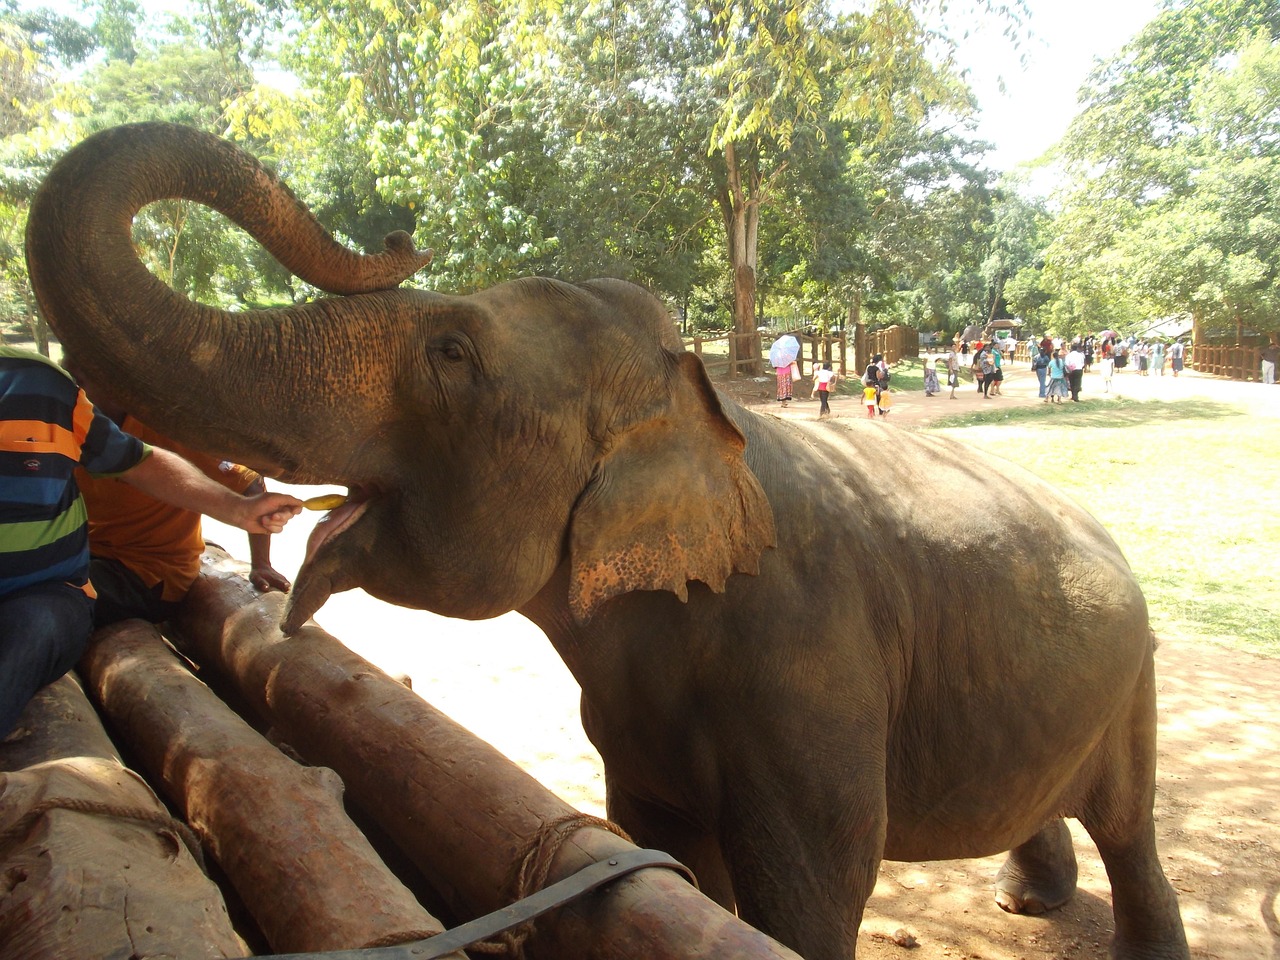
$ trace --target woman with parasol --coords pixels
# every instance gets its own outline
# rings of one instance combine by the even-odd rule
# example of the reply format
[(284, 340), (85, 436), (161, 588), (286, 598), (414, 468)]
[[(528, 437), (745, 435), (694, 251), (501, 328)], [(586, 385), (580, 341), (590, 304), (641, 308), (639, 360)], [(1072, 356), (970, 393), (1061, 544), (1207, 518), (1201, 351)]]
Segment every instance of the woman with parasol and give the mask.
[(777, 400), (785, 405), (792, 399), (793, 381), (800, 376), (796, 361), (800, 347), (798, 340), (792, 335), (783, 335), (771, 346), (769, 354), (770, 363), (775, 369), (777, 380)]

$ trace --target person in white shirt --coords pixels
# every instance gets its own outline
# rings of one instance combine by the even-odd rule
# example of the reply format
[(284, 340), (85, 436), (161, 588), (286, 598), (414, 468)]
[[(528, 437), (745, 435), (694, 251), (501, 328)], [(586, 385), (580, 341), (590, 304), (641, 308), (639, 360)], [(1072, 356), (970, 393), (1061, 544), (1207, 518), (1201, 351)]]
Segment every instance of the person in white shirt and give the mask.
[(1079, 395), (1082, 384), (1082, 380), (1085, 363), (1085, 356), (1079, 341), (1074, 341), (1065, 359), (1071, 398), (1075, 402), (1079, 402)]
[(832, 369), (832, 363), (825, 363), (814, 374), (814, 385), (821, 403), (818, 419), (827, 419), (830, 415), (829, 399), (831, 391), (835, 388), (836, 375)]

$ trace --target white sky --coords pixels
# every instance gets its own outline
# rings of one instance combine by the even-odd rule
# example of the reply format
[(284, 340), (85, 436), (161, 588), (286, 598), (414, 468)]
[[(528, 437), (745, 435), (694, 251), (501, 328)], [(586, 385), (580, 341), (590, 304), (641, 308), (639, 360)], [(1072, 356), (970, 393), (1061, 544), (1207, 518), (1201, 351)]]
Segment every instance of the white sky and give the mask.
[[(988, 157), (988, 167), (1005, 171), (1017, 164), (1035, 159), (1062, 136), (1077, 109), (1076, 93), (1095, 62), (1113, 55), (1157, 14), (1158, 0), (1028, 0), (1032, 15), (1027, 25), (1033, 36), (1016, 51), (992, 20), (973, 31), (967, 41), (961, 41), (960, 61), (971, 70), (970, 83), (978, 97), (981, 110), (977, 136), (995, 144), (996, 148)], [(1019, 55), (1025, 51), (1028, 62), (1025, 70), (1019, 65)], [(1006, 89), (1002, 95), (998, 84), (1002, 76)]]

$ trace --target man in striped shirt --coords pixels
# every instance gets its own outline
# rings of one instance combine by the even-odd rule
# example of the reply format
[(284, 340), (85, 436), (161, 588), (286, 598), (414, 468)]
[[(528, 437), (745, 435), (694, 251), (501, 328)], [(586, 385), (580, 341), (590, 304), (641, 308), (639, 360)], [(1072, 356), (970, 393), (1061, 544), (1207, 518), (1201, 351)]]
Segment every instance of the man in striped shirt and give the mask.
[(210, 516), (253, 533), (277, 533), (301, 508), (300, 500), (283, 493), (264, 493), (248, 498), (225, 488), (175, 453), (143, 444), (96, 410), (68, 374), (46, 358), (31, 352), (0, 346), (0, 740), (9, 735), (30, 697), (73, 667), (91, 634), (94, 591), (88, 579), (89, 561), (86, 510), (72, 473), (80, 465), (92, 474), (114, 476), (163, 501)]

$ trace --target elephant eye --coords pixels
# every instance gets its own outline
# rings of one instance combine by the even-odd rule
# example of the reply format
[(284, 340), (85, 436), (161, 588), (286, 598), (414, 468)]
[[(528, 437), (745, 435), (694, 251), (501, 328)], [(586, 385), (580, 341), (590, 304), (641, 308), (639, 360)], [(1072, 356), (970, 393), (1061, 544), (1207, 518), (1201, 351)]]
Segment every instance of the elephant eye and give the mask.
[(450, 361), (462, 361), (467, 355), (466, 345), (457, 337), (449, 336), (440, 339), (435, 346), (436, 351), (444, 358)]

